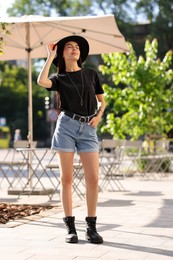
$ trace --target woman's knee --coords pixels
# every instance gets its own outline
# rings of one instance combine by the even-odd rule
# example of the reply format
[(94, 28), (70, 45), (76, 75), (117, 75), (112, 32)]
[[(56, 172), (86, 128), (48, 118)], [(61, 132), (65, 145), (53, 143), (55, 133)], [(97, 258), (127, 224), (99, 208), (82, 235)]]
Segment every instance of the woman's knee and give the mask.
[(98, 176), (93, 176), (89, 178), (86, 178), (86, 184), (91, 187), (97, 187), (98, 185)]
[(64, 186), (71, 186), (72, 184), (72, 178), (70, 177), (63, 177), (62, 175), (61, 180), (61, 185)]

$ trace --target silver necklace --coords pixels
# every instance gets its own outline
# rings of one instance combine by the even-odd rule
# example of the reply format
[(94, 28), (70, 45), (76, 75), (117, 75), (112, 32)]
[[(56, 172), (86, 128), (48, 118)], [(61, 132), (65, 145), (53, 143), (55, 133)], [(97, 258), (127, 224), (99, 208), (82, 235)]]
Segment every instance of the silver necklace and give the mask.
[(77, 91), (78, 94), (80, 98), (80, 105), (83, 106), (83, 99), (84, 85), (83, 77), (82, 70), (81, 71), (81, 80), (82, 84), (81, 87), (82, 85), (82, 90), (81, 95), (78, 88), (70, 76), (68, 72), (66, 72), (71, 82)]

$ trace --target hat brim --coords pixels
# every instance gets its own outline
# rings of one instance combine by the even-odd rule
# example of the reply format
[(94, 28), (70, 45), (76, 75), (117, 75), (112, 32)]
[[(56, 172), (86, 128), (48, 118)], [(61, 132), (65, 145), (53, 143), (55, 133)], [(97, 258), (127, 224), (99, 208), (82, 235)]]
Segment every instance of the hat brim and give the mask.
[(80, 56), (82, 63), (85, 61), (88, 55), (89, 51), (89, 46), (88, 42), (84, 37), (76, 35), (71, 35), (73, 36), (69, 36), (62, 39), (58, 41), (55, 45), (57, 45), (57, 55), (55, 59), (54, 58), (53, 63), (57, 68), (59, 61), (59, 53), (62, 52), (66, 43), (71, 41), (75, 42), (79, 45), (80, 51)]

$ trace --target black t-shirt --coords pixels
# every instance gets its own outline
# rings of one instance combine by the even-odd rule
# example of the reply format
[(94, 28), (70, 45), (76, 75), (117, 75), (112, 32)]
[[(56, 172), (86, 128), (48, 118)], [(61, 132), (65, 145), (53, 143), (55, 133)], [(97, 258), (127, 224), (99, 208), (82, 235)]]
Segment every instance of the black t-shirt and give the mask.
[[(100, 83), (100, 81), (96, 70), (89, 68), (83, 68), (78, 71), (61, 74), (51, 75), (50, 79), (52, 82), (52, 87), (46, 90), (53, 91), (57, 91), (60, 96), (61, 105), (60, 110), (66, 111), (85, 116), (91, 115), (95, 113), (97, 109), (97, 102), (96, 95), (104, 93)], [(83, 101), (83, 105), (81, 107), (81, 96)], [(81, 72), (83, 79), (83, 85), (82, 83)], [(78, 89), (77, 91), (76, 86)]]

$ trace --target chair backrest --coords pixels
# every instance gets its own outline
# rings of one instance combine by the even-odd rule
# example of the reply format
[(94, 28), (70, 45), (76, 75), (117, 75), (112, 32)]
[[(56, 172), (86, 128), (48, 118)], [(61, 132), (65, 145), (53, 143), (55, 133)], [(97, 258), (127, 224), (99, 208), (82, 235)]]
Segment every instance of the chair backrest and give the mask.
[(125, 149), (125, 151), (126, 155), (131, 156), (139, 156), (141, 153), (143, 147), (143, 143), (142, 140), (126, 140), (125, 145), (124, 143)]
[(16, 150), (16, 148), (27, 148), (28, 144), (28, 140), (17, 140), (16, 142), (15, 140), (13, 146)]
[(123, 148), (119, 140), (111, 139), (103, 139), (101, 143), (100, 157), (100, 161), (105, 161), (106, 158), (113, 163), (114, 162), (119, 162), (123, 157)]
[(142, 142), (143, 144), (142, 140), (126, 140), (125, 145), (126, 147), (133, 148), (142, 148)]
[(32, 143), (32, 147), (35, 148), (37, 147), (37, 141), (33, 141)]
[(169, 140), (156, 140), (154, 145), (155, 151), (157, 154), (164, 153), (168, 152), (169, 148)]
[[(28, 146), (28, 140), (17, 140), (19, 141), (14, 141), (13, 147), (16, 149), (17, 148), (27, 148)], [(37, 145), (37, 141), (33, 141), (33, 147), (34, 149)]]
[(111, 150), (115, 148), (119, 145), (119, 141), (118, 140), (110, 139), (103, 139), (101, 143), (102, 150), (103, 149), (110, 149)]

